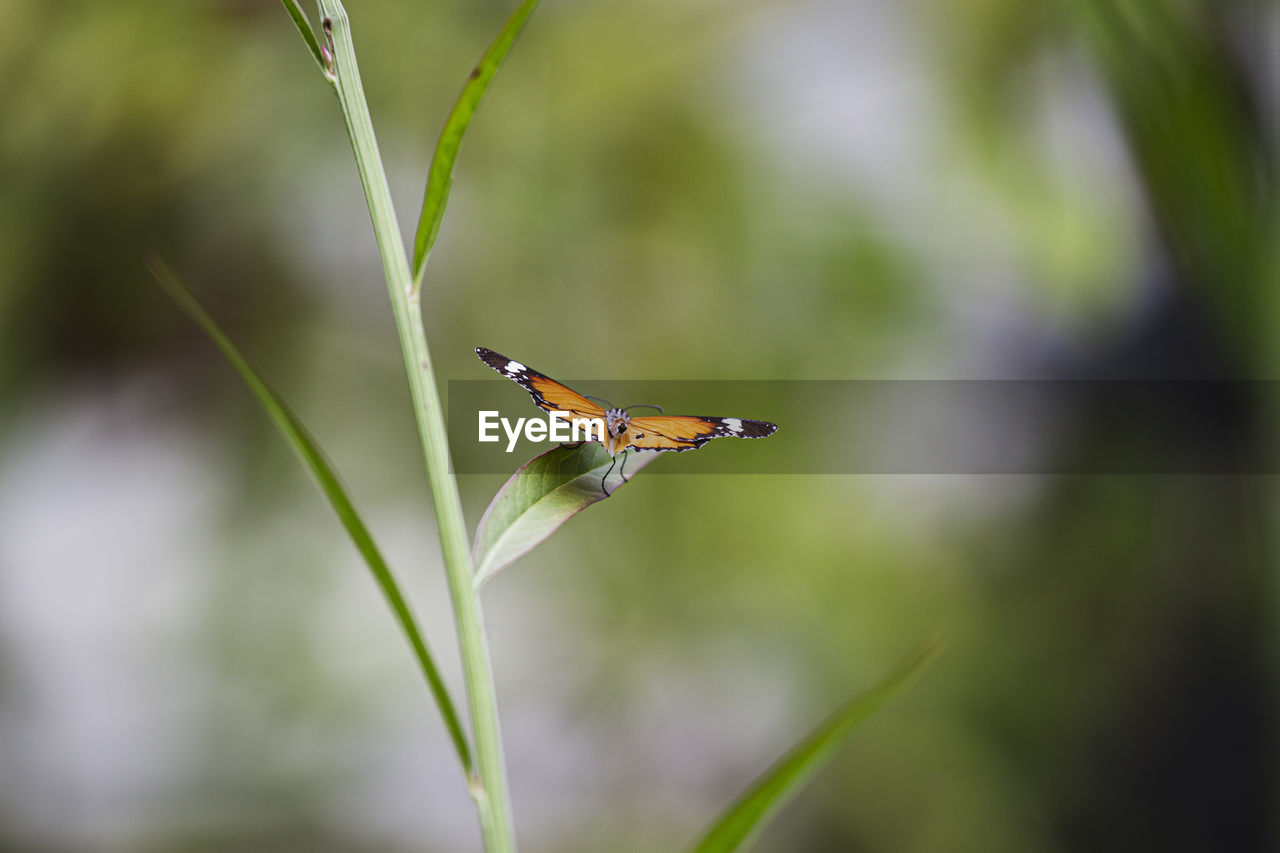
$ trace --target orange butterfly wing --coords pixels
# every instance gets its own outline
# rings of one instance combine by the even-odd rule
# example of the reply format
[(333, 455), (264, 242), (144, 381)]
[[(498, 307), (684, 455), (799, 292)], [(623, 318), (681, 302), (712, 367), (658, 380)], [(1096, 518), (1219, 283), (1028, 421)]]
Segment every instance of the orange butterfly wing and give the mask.
[(605, 413), (602, 407), (578, 394), (568, 387), (538, 373), (530, 378), (527, 388), (539, 406), (549, 411), (553, 410), (569, 412), (582, 417), (603, 418)]
[(768, 422), (748, 419), (698, 416), (672, 416), (661, 415), (630, 418), (629, 446), (638, 450), (659, 451), (681, 451), (695, 449), (713, 438), (722, 437), (761, 438), (773, 434), (777, 429), (776, 425)]
[(537, 406), (547, 411), (564, 411), (582, 418), (604, 418), (605, 412), (603, 408), (564, 385), (529, 367), (486, 348), (479, 347), (475, 350), (480, 359), (496, 371), (519, 384), (527, 390)]
[[(773, 434), (778, 429), (774, 423), (738, 418), (660, 415), (630, 418), (628, 431), (622, 446), (644, 451), (684, 451), (698, 448), (714, 437), (762, 438)], [(480, 359), (496, 371), (519, 384), (529, 393), (536, 405), (547, 411), (563, 411), (580, 418), (604, 418), (606, 413), (602, 407), (564, 385), (521, 363), (486, 348), (480, 347), (475, 350)]]

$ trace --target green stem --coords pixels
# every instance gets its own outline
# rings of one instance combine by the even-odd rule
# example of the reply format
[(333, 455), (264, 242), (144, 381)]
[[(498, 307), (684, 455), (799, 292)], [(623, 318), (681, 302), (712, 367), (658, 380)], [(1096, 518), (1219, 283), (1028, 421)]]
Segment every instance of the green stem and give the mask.
[(456, 621), (477, 761), (477, 772), (468, 783), (478, 811), (486, 850), (496, 853), (515, 850), (494, 683), (479, 599), (473, 590), (471, 554), (457, 485), (451, 471), (445, 423), (427, 345), (418, 291), (413, 288), (409, 265), (363, 91), (346, 13), (339, 0), (318, 0), (334, 57), (336, 87), (363, 185), (388, 286), (407, 370)]

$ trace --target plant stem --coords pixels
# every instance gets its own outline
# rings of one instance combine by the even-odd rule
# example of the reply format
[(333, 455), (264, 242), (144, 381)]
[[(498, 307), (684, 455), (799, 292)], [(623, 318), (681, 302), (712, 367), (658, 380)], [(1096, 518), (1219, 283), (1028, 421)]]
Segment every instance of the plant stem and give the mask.
[(334, 57), (336, 87), (363, 185), (386, 278), (406, 366), (457, 627), (478, 769), (468, 783), (479, 815), (486, 850), (495, 853), (515, 850), (494, 683), (479, 599), (473, 590), (471, 555), (456, 481), (451, 471), (445, 424), (424, 330), (419, 292), (413, 288), (409, 265), (363, 92), (346, 14), (339, 0), (318, 0)]

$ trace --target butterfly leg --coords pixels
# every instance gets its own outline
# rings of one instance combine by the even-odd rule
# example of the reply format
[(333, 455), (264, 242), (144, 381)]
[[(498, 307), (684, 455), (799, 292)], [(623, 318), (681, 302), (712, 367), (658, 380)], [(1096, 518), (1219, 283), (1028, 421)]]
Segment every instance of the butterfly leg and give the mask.
[(607, 498), (612, 495), (607, 488), (607, 479), (616, 464), (617, 460), (616, 456), (612, 458), (610, 467), (602, 478), (601, 485), (601, 489)]

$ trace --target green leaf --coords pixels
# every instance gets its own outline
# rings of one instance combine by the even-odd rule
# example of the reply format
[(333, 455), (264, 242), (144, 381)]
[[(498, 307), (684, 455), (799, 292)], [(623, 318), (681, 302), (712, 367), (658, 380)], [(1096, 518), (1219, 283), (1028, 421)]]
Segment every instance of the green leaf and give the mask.
[(751, 785), (717, 820), (696, 846), (689, 848), (696, 853), (725, 853), (741, 848), (806, 784), (856, 726), (888, 700), (910, 684), (942, 649), (940, 641), (934, 639), (925, 643), (901, 666), (868, 692), (854, 697), (818, 726)]
[(405, 597), (362, 520), (350, 500), (334, 469), (298, 418), (250, 364), (222, 330), (166, 264), (153, 255), (147, 262), (150, 271), (184, 312), (206, 333), (258, 398), (281, 433), (316, 480), (321, 490), (367, 564), (393, 611), (418, 661), (453, 741), (465, 774), (469, 776), (473, 770), (470, 749), (454, 705)]
[(656, 458), (657, 453), (628, 453), (625, 459), (626, 480), (622, 478), (623, 456), (608, 475), (607, 485), (603, 481), (613, 461), (599, 443), (588, 442), (574, 448), (559, 446), (532, 459), (515, 472), (494, 497), (478, 526), (474, 548), (475, 582), (477, 587), (546, 539), (565, 522), (588, 506), (607, 497), (603, 485), (611, 495), (636, 472)]
[(327, 73), (327, 63), (315, 34), (306, 15), (301, 8), (297, 0), (281, 0), (283, 6), (293, 21), (295, 25), (321, 69)]
[(414, 291), (420, 286), (428, 258), (437, 236), (452, 185), (454, 166), (463, 137), (481, 101), (528, 19), (540, 0), (524, 0), (512, 14), (472, 72), (446, 120), (432, 158), (414, 245), (412, 264)]

